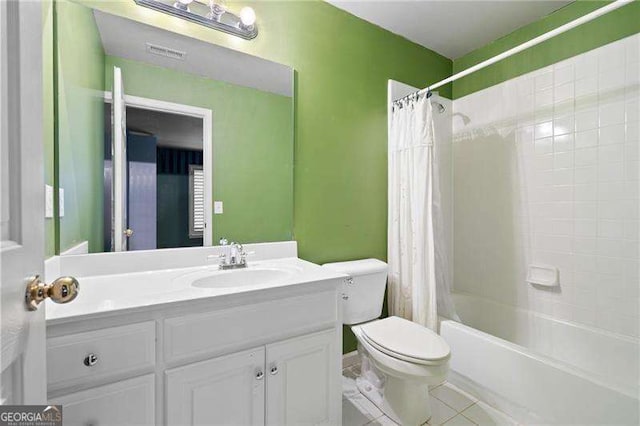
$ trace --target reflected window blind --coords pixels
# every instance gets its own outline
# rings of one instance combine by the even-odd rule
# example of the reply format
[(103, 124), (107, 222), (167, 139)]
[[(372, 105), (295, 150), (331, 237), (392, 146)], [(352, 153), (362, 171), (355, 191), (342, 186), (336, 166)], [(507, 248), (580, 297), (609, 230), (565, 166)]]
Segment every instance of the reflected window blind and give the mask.
[(189, 235), (192, 238), (202, 237), (204, 232), (205, 224), (204, 187), (204, 176), (203, 167), (200, 165), (189, 165), (189, 216), (190, 220)]

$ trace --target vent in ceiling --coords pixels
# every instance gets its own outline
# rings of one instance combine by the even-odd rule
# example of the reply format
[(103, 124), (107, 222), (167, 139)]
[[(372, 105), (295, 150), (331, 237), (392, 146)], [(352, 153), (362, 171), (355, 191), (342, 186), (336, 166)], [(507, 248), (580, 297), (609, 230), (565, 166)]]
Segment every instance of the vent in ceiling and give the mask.
[(181, 51), (162, 46), (150, 43), (146, 43), (147, 52), (153, 54), (166, 57), (177, 60), (184, 60), (185, 56), (186, 56), (186, 52)]

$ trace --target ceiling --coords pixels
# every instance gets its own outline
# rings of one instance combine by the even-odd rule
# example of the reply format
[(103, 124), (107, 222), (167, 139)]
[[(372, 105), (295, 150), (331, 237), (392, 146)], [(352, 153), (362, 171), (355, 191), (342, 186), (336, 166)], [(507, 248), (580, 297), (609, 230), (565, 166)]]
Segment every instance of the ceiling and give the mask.
[(150, 134), (156, 137), (158, 146), (192, 150), (203, 150), (203, 123), (201, 118), (163, 112), (127, 107), (126, 116), (127, 126), (127, 130)]
[[(203, 150), (203, 122), (201, 118), (159, 111), (150, 110), (128, 106), (126, 107), (126, 126), (128, 131), (143, 134), (152, 135), (156, 137), (157, 146), (175, 148), (189, 150)], [(109, 130), (111, 127), (111, 103), (105, 103), (104, 116), (105, 124)]]
[[(234, 84), (291, 97), (293, 90), (293, 72), (290, 67), (243, 53), (124, 18), (94, 10), (94, 15), (105, 53), (114, 56), (197, 75)], [(149, 44), (183, 54), (179, 59), (149, 53)]]
[(406, 38), (451, 59), (456, 59), (523, 26), (533, 22), (572, 2), (567, 0), (521, 0), (499, 1), (467, 0), (463, 1), (423, 0), (408, 1), (404, 0), (326, 0), (333, 5), (365, 20)]

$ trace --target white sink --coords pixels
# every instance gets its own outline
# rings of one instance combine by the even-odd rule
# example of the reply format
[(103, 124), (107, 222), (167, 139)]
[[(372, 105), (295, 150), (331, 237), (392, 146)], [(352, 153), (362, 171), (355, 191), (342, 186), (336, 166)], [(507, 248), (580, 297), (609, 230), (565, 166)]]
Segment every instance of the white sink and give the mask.
[(205, 288), (234, 288), (258, 285), (259, 284), (269, 284), (290, 277), (294, 272), (285, 269), (267, 268), (253, 268), (249, 269), (243, 269), (211, 272), (205, 275), (194, 279), (191, 283), (192, 287)]

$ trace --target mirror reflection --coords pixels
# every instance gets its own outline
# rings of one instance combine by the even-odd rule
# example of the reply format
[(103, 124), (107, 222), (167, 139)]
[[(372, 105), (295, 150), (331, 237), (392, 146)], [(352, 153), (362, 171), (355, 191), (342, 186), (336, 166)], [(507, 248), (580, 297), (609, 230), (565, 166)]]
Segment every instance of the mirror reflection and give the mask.
[(59, 247), (60, 254), (79, 254), (88, 252), (125, 251), (212, 245), (221, 238), (243, 242), (291, 240), (292, 234), (293, 184), (293, 70), (286, 66), (69, 2), (60, 2), (57, 12), (59, 32), (57, 42), (57, 125), (58, 153), (56, 165), (61, 203)]

